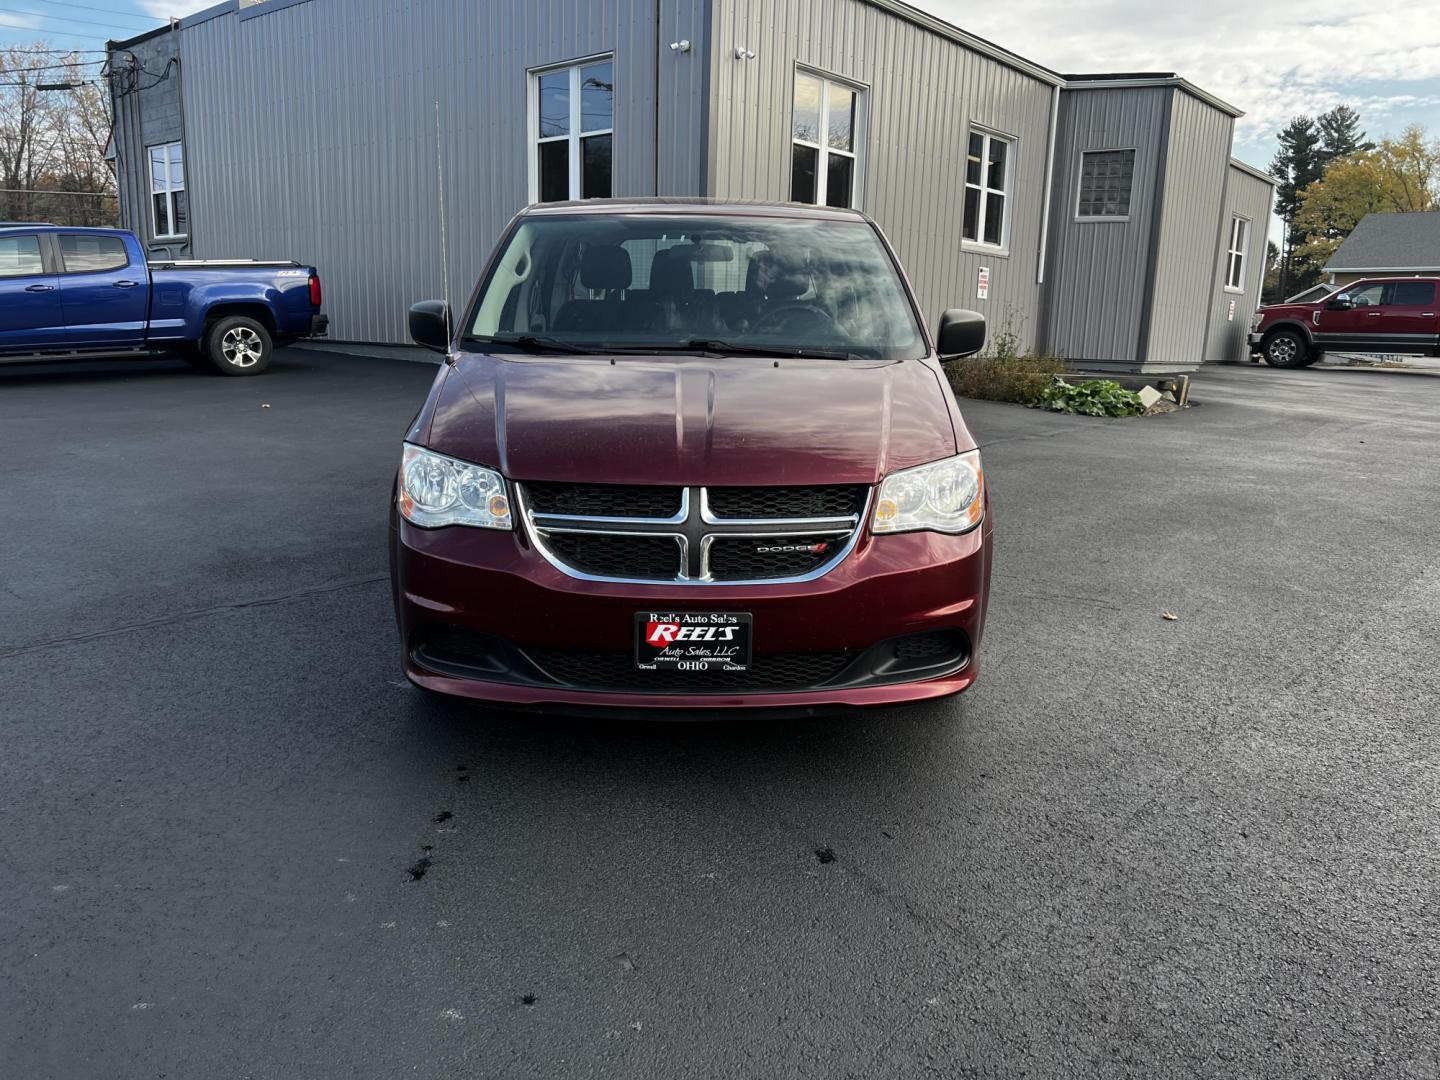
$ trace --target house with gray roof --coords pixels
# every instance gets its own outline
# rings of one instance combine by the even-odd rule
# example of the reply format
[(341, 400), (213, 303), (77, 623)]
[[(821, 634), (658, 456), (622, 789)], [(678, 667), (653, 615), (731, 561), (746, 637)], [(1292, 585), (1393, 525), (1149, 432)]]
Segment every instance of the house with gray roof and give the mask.
[(1397, 276), (1440, 273), (1440, 211), (1407, 213), (1372, 213), (1363, 218), (1323, 268), (1333, 285), (1346, 285), (1361, 278), (1379, 274)]

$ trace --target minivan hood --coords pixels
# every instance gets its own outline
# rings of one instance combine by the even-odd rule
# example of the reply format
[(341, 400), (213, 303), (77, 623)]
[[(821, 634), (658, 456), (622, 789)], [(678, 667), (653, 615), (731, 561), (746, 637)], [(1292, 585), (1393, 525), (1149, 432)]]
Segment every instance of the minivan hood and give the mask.
[(950, 398), (936, 371), (923, 361), (875, 362), (798, 359), (606, 356), (541, 357), (461, 353), (438, 389), (426, 443), (436, 451), (476, 463), (498, 466), (507, 477), (524, 480), (566, 480), (599, 483), (781, 485), (876, 482), (883, 474), (974, 448), (966, 432), (952, 423)]

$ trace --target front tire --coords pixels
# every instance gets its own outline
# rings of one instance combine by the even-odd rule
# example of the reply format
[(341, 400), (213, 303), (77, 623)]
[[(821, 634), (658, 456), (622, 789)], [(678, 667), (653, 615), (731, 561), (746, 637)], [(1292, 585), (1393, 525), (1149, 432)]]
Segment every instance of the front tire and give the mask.
[(1310, 362), (1310, 345), (1297, 330), (1281, 330), (1268, 337), (1262, 347), (1262, 352), (1268, 365), (1272, 367), (1292, 369), (1304, 367)]
[(258, 375), (268, 367), (274, 350), (272, 338), (263, 323), (247, 316), (233, 315), (220, 318), (211, 325), (205, 337), (204, 350), (211, 367), (220, 374), (236, 376)]

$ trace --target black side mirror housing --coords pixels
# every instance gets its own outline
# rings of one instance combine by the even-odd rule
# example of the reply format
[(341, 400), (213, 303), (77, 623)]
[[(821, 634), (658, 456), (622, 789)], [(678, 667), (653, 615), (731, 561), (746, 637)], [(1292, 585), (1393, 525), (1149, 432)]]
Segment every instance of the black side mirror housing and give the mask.
[(953, 308), (945, 311), (941, 316), (936, 338), (937, 352), (943, 361), (973, 355), (981, 350), (985, 345), (987, 329), (985, 317), (980, 313), (965, 309)]
[(408, 311), (408, 327), (411, 338), (419, 345), (443, 354), (448, 354), (450, 346), (450, 310), (448, 304), (440, 300), (427, 300), (414, 304)]
[(1346, 311), (1354, 308), (1354, 303), (1349, 297), (1341, 296), (1330, 300), (1326, 305), (1327, 310)]

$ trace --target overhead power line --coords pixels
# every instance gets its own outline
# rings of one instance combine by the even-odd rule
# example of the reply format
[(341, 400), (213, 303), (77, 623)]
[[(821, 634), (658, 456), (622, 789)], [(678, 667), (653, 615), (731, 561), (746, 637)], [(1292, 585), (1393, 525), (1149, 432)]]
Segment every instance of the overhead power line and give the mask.
[[(89, 41), (104, 39), (105, 35), (94, 31), (88, 32), (57, 30), (49, 28), (40, 28), (5, 26), (0, 26), (0, 31), (8, 31), (12, 33), (25, 33), (32, 32), (44, 38), (50, 38), (56, 36), (66, 36), (81, 37)], [(79, 51), (105, 53), (104, 49), (78, 50)], [(12, 47), (26, 51), (27, 46), (20, 45)], [(71, 50), (50, 50), (54, 52), (63, 54)]]
[[(53, 15), (38, 11), (6, 8), (0, 6), (0, 13), (32, 18), (37, 18), (48, 21), (57, 21), (77, 25), (93, 26), (108, 30), (124, 30), (131, 33), (140, 32), (132, 28), (119, 27), (114, 23), (105, 23), (63, 15)], [(34, 30), (38, 32), (49, 32), (47, 28), (41, 27), (12, 27), (8, 29)]]
[[(57, 55), (66, 56), (73, 55), (96, 54), (103, 56), (107, 55), (107, 49), (71, 49), (35, 48), (28, 45), (10, 45), (8, 46), (0, 46), (0, 51), (12, 50), (31, 55)], [(0, 30), (17, 30), (13, 27), (0, 27)]]
[(72, 62), (59, 62), (52, 64), (32, 67), (10, 68), (0, 67), (0, 77), (27, 73), (63, 70), (73, 67), (80, 67), (100, 65), (107, 61), (103, 58), (88, 60), (76, 60)]
[[(151, 23), (158, 21), (148, 16), (115, 12), (110, 9), (83, 4), (70, 2), (70, 0), (31, 0), (31, 2), (66, 8), (71, 8), (110, 15), (120, 19)], [(157, 20), (163, 22), (166, 20)]]

